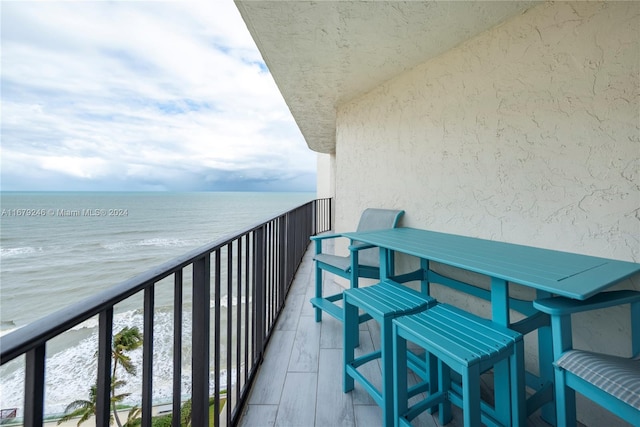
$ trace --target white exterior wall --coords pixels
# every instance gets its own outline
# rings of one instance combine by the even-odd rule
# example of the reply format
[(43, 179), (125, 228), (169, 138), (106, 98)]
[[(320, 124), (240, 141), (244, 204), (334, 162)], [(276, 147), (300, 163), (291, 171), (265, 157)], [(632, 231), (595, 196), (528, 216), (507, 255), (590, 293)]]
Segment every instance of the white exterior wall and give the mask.
[[(537, 7), (380, 86), (364, 96), (338, 107), (335, 177), (336, 185), (336, 231), (353, 230), (362, 210), (367, 207), (403, 208), (406, 212), (402, 225), (624, 260), (640, 262), (640, 76), (640, 2), (582, 3), (558, 2)], [(630, 355), (628, 309), (610, 312), (585, 315), (574, 318), (574, 341), (581, 347)], [(579, 419), (589, 425), (615, 425), (611, 415), (579, 399)], [(436, 297), (486, 315), (488, 306), (437, 288)], [(535, 340), (527, 336), (528, 366), (534, 370)], [(640, 277), (617, 286), (640, 289)], [(411, 268), (413, 261), (401, 259), (400, 270)], [(336, 252), (346, 254), (346, 244), (337, 245)]]
[(335, 197), (335, 155), (323, 154), (319, 153), (317, 156), (317, 188), (316, 192), (318, 198), (328, 198)]

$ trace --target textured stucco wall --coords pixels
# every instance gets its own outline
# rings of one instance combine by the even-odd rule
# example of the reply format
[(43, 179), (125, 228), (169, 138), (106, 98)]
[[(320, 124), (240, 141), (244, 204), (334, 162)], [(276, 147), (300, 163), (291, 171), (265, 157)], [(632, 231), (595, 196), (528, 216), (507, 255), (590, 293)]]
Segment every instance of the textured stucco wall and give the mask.
[[(336, 231), (354, 229), (362, 209), (370, 206), (406, 209), (403, 225), (625, 260), (640, 262), (640, 104), (639, 100), (640, 2), (574, 3), (562, 2), (540, 5), (430, 61), (387, 82), (367, 94), (338, 108), (336, 156)], [(582, 347), (628, 353), (629, 330), (628, 309), (580, 316), (574, 322), (575, 341)], [(579, 401), (579, 417), (590, 426), (615, 423), (607, 413)], [(457, 295), (440, 293), (438, 297), (478, 312), (486, 312), (487, 306)], [(640, 289), (640, 278), (636, 277), (618, 286)], [(527, 337), (529, 367), (535, 352), (535, 342)], [(346, 245), (336, 245), (336, 252), (346, 253)], [(408, 269), (413, 261), (405, 259), (400, 266)]]

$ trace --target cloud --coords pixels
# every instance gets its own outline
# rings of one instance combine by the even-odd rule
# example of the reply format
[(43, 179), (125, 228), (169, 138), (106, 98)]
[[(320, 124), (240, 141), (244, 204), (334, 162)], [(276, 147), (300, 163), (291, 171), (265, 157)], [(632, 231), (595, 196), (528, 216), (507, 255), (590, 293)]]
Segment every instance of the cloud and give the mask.
[(315, 187), (315, 154), (308, 149), (232, 1), (188, 2), (5, 2), (2, 6), (2, 153), (2, 190), (111, 190), (144, 189), (200, 190), (248, 189), (313, 191)]

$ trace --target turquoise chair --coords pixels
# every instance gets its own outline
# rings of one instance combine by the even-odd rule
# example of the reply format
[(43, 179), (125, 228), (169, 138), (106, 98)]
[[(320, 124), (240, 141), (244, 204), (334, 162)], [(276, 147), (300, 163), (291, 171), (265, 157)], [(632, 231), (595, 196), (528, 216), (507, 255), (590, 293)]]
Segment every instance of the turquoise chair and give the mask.
[[(551, 315), (555, 376), (555, 388), (557, 423), (559, 427), (576, 426), (575, 390), (635, 426), (640, 426), (640, 292), (624, 290), (602, 293), (583, 301), (574, 300), (561, 297), (556, 297), (541, 299), (534, 302), (534, 308)], [(632, 358), (627, 358), (575, 349), (572, 344), (571, 329), (571, 314), (610, 307), (630, 303), (632, 332)]]
[[(358, 277), (374, 279), (379, 279), (380, 274), (379, 263), (379, 249), (352, 241), (350, 246), (353, 256), (339, 256), (323, 252), (323, 241), (343, 237), (340, 233), (314, 236), (310, 239), (315, 242), (315, 297), (310, 300), (315, 309), (315, 320), (320, 323), (323, 311), (343, 322), (343, 308), (335, 303), (343, 299), (342, 293), (330, 295), (323, 295), (323, 271), (330, 273), (349, 280), (351, 288), (358, 288)], [(368, 208), (362, 214), (356, 231), (370, 231), (391, 228), (395, 228), (404, 212), (403, 210), (393, 210)], [(389, 271), (393, 271), (392, 265)], [(392, 264), (392, 260), (387, 261)]]

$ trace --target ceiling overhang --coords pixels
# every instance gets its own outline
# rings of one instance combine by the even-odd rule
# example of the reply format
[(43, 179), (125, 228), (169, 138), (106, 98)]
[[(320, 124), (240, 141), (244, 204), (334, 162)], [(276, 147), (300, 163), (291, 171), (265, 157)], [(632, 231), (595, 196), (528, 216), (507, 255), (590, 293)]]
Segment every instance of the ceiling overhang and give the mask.
[(308, 145), (312, 150), (323, 153), (335, 153), (336, 129), (336, 109), (339, 105), (366, 93), (382, 83), (438, 55), (524, 11), (537, 2), (526, 1), (310, 1), (234, 0), (271, 73)]

